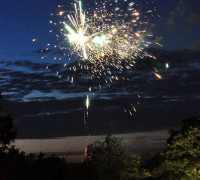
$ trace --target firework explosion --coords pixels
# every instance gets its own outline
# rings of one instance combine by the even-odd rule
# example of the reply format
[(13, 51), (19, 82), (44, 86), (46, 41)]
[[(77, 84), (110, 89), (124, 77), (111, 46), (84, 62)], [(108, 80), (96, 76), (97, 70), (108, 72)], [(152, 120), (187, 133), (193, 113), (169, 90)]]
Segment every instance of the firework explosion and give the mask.
[[(100, 89), (102, 85), (106, 84), (110, 87), (109, 83), (120, 80), (129, 80), (128, 76), (126, 76), (126, 72), (131, 72), (136, 63), (146, 57), (149, 57), (155, 60), (155, 57), (147, 53), (146, 49), (153, 43), (159, 46), (163, 46), (161, 44), (152, 40), (153, 35), (151, 34), (149, 29), (153, 26), (149, 17), (153, 17), (153, 12), (157, 10), (152, 1), (146, 1), (147, 5), (145, 9), (141, 4), (127, 0), (117, 1), (119, 0), (107, 0), (103, 1), (94, 1), (94, 3), (84, 4), (80, 1), (70, 4), (73, 10), (69, 11), (69, 6), (63, 5), (57, 5), (61, 9), (57, 15), (59, 18), (60, 23), (55, 23), (50, 19), (50, 24), (61, 26), (60, 31), (56, 36), (59, 41), (59, 45), (52, 45), (56, 48), (60, 48), (64, 52), (62, 57), (55, 57), (54, 60), (71, 59), (72, 56), (78, 59), (78, 63), (73, 63), (69, 66), (65, 63), (64, 67), (69, 67), (69, 70), (80, 75), (83, 79), (92, 80), (94, 85), (98, 85)], [(136, 110), (135, 106), (141, 106), (139, 101), (140, 95), (138, 95), (139, 97), (136, 105), (131, 104), (128, 108), (124, 109), (124, 112), (128, 112), (131, 116)], [(156, 78), (161, 79), (162, 77), (155, 68), (154, 70), (154, 74)], [(88, 94), (86, 99), (87, 115), (88, 117), (89, 99)], [(73, 75), (69, 75), (68, 78), (73, 84), (75, 79)], [(90, 93), (92, 90), (92, 86), (88, 84)], [(49, 43), (46, 51), (50, 48), (51, 44)], [(87, 6), (89, 8), (83, 8), (83, 5)], [(42, 60), (47, 56), (41, 56)], [(35, 42), (36, 38), (31, 41)], [(51, 29), (49, 33), (53, 33)], [(58, 71), (56, 75), (60, 75)], [(93, 82), (97, 79), (97, 83)]]
[[(97, 61), (102, 61), (107, 56), (111, 57), (116, 55), (119, 59), (132, 58), (137, 55), (138, 51), (141, 51), (140, 46), (140, 40), (137, 39), (141, 37), (141, 34), (138, 32), (134, 32), (132, 26), (131, 22), (125, 22), (123, 19), (117, 18), (123, 15), (120, 14), (108, 13), (106, 9), (99, 10), (93, 14), (94, 15), (86, 19), (86, 15), (82, 11), (82, 4), (79, 0), (79, 9), (80, 13), (78, 14), (77, 6), (75, 3), (75, 12), (74, 16), (67, 15), (72, 26), (73, 24), (73, 29), (68, 25), (64, 23), (67, 31), (66, 35), (72, 47), (72, 51), (87, 60), (93, 63)], [(139, 13), (134, 11), (133, 16), (138, 17), (132, 22), (136, 22), (139, 18), (138, 19)], [(128, 6), (132, 7), (133, 3)], [(134, 34), (136, 37), (135, 39)]]
[[(137, 59), (140, 58), (140, 59), (150, 55), (143, 50), (148, 47), (152, 43), (146, 40), (153, 35), (146, 32), (148, 22), (142, 22), (140, 17), (140, 13), (134, 8), (135, 3), (125, 0), (121, 3), (110, 1), (99, 3), (95, 2), (96, 6), (92, 12), (83, 11), (81, 0), (80, 2), (74, 4), (74, 10), (69, 14), (65, 11), (60, 11), (59, 15), (65, 17), (62, 23), (64, 27), (61, 32), (65, 42), (61, 42), (65, 46), (60, 48), (64, 50), (67, 46), (66, 43), (70, 44), (69, 48), (72, 55), (76, 54), (80, 59), (90, 63), (90, 67), (86, 67), (85, 69), (90, 70), (90, 78), (99, 77), (103, 75), (111, 75), (111, 69), (121, 72), (125, 69), (129, 69), (135, 64)], [(123, 8), (119, 9), (120, 5), (122, 7), (127, 7), (127, 9)], [(145, 13), (150, 13), (153, 11), (150, 10)]]

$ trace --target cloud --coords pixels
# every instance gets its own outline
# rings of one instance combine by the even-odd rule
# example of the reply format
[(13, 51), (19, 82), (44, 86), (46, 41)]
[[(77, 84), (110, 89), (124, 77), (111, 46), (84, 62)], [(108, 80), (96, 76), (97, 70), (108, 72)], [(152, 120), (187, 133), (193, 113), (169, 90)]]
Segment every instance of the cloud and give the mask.
[(188, 33), (194, 29), (194, 27), (190, 25), (200, 24), (200, 13), (199, 15), (200, 2), (197, 0), (190, 1), (184, 0), (175, 0), (177, 1), (177, 5), (175, 9), (169, 12), (171, 13), (166, 21), (166, 27), (170, 29), (168, 30), (174, 31), (174, 29), (178, 29), (184, 32), (184, 33)]
[(200, 13), (198, 12), (191, 12), (188, 17), (187, 20), (188, 23), (191, 24), (195, 24), (200, 22)]
[[(13, 62), (2, 62), (2, 67), (0, 70), (0, 77), (1, 89), (4, 99), (4, 113), (9, 112), (14, 116), (18, 132), (18, 137), (43, 138), (71, 135), (81, 135), (91, 133), (126, 132), (139, 130), (168, 129), (179, 125), (181, 119), (186, 117), (193, 116), (199, 113), (200, 92), (199, 81), (200, 74), (199, 70), (200, 66), (199, 62), (200, 54), (198, 51), (181, 51), (171, 52), (151, 49), (151, 53), (157, 56), (158, 61), (153, 61), (146, 59), (140, 60), (130, 72), (119, 74), (119, 82), (114, 80), (109, 86), (102, 79), (102, 90), (99, 89), (99, 80), (88, 80), (76, 72), (68, 70), (70, 66), (75, 66), (76, 62), (63, 68), (63, 64), (55, 64), (49, 65), (49, 69), (43, 70), (45, 64), (37, 63), (31, 61), (25, 60)], [(88, 125), (88, 130), (83, 123), (83, 118), (85, 107), (85, 98), (87, 94), (90, 95), (90, 103)], [(155, 65), (159, 72), (163, 76), (163, 80), (157, 80), (153, 74), (152, 69)], [(136, 107), (137, 111), (132, 117), (128, 113), (124, 113), (124, 109), (131, 110), (131, 104)], [(123, 76), (129, 77), (130, 81), (122, 81), (120, 78)], [(59, 68), (62, 78), (60, 79), (55, 73)], [(74, 84), (71, 84), (69, 76), (74, 76)], [(89, 85), (94, 90), (90, 93), (88, 91)], [(142, 99), (136, 98), (139, 93)], [(170, 64), (167, 70), (165, 64)], [(141, 107), (136, 103), (140, 101)]]
[(200, 48), (200, 42), (199, 41), (195, 41), (191, 46), (191, 49), (194, 50), (198, 50), (199, 52)]

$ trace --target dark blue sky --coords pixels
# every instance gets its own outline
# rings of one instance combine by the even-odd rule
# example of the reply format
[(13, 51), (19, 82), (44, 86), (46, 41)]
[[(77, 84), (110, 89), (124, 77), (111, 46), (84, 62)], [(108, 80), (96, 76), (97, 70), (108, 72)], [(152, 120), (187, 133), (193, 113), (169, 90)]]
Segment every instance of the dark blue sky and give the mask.
[[(50, 42), (55, 42), (54, 39), (55, 34), (50, 35), (49, 31), (51, 28), (49, 21), (51, 18), (50, 14), (59, 12), (58, 4), (65, 4), (69, 5), (68, 1), (54, 0), (18, 0), (16, 1), (12, 0), (0, 1), (0, 43), (0, 56), (1, 60), (11, 60), (28, 59), (36, 61), (40, 58), (32, 57), (31, 54), (34, 50), (46, 48), (46, 44)], [(200, 19), (198, 11), (200, 7), (198, 0), (191, 1), (181, 0), (169, 0), (167, 1), (155, 1), (154, 3), (157, 8), (157, 12), (155, 14), (155, 20), (156, 28), (152, 31), (156, 38), (160, 39), (165, 49), (175, 50), (189, 48), (199, 48), (199, 41), (200, 37), (199, 32)], [(34, 38), (38, 38), (38, 42), (34, 44), (31, 40)], [(161, 18), (156, 18), (157, 14), (161, 16)]]

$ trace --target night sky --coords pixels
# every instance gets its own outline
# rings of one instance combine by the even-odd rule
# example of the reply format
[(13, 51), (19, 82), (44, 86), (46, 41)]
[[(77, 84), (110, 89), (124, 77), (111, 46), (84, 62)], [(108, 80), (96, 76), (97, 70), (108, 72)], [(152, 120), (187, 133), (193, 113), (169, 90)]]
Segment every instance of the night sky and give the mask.
[[(200, 36), (199, 32), (200, 24), (200, 13), (199, 15), (200, 4), (199, 0), (188, 1), (182, 0), (154, 1), (154, 3), (157, 8), (156, 16), (160, 15), (161, 18), (155, 18), (156, 27), (152, 30), (157, 41), (163, 44), (163, 48), (154, 47), (148, 51), (158, 57), (156, 62), (149, 59), (145, 59), (138, 62), (128, 75), (130, 80), (111, 83), (109, 88), (105, 85), (100, 89), (94, 88), (92, 93), (89, 93), (91, 101), (87, 126), (83, 123), (86, 96), (88, 93), (88, 83), (77, 74), (63, 67), (63, 64), (67, 63), (67, 67), (71, 65), (65, 60), (59, 62), (52, 59), (61, 52), (51, 49), (43, 53), (48, 57), (42, 60), (40, 50), (46, 48), (48, 43), (56, 43), (54, 33), (55, 27), (52, 33), (48, 33), (52, 26), (48, 23), (51, 19), (51, 13), (55, 14), (59, 12), (58, 4), (66, 4), (67, 1), (57, 0), (7, 0), (5, 1), (0, 1), (0, 90), (4, 98), (3, 102), (4, 112), (8, 112), (13, 115), (18, 132), (18, 138), (45, 138), (60, 137), (72, 135), (79, 135), (117, 133), (123, 133), (140, 131), (167, 130), (181, 125), (181, 120), (192, 116), (199, 115), (200, 99)], [(154, 77), (152, 69), (155, 65), (164, 78), (160, 80)], [(137, 110), (132, 116), (124, 112), (124, 108), (128, 109), (133, 103)], [(73, 73), (74, 79), (73, 84), (66, 78)], [(97, 82), (90, 82), (94, 87)], [(76, 63), (72, 56), (72, 63)], [(32, 42), (34, 38), (38, 41)], [(167, 63), (170, 67), (165, 67)], [(55, 74), (59, 71), (59, 76)], [(137, 98), (139, 94), (142, 98)], [(137, 103), (139, 100), (140, 106)]]

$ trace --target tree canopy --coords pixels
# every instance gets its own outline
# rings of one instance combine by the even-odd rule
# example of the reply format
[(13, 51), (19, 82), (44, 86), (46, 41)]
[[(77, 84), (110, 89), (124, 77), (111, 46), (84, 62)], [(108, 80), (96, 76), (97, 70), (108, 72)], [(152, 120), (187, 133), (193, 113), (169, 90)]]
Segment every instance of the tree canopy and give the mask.
[(193, 180), (196, 179), (200, 179), (200, 117), (194, 117), (196, 118), (191, 118), (183, 121), (183, 125), (181, 129), (179, 130), (173, 130), (169, 133), (171, 133), (170, 139), (169, 137), (166, 150), (161, 152), (161, 156), (163, 159), (163, 161), (159, 167), (153, 172), (157, 174), (157, 176), (162, 177), (162, 179), (182, 179), (184, 180), (189, 179)]
[(108, 135), (103, 142), (97, 141), (92, 144), (88, 146), (87, 151), (86, 161), (90, 163), (92, 168), (92, 171), (95, 172), (96, 179), (107, 179), (111, 180), (122, 179), (126, 180), (131, 179), (143, 179), (150, 176), (150, 173), (140, 167), (140, 157), (135, 155), (131, 155), (127, 152), (126, 147), (122, 142), (122, 140), (118, 138)]

